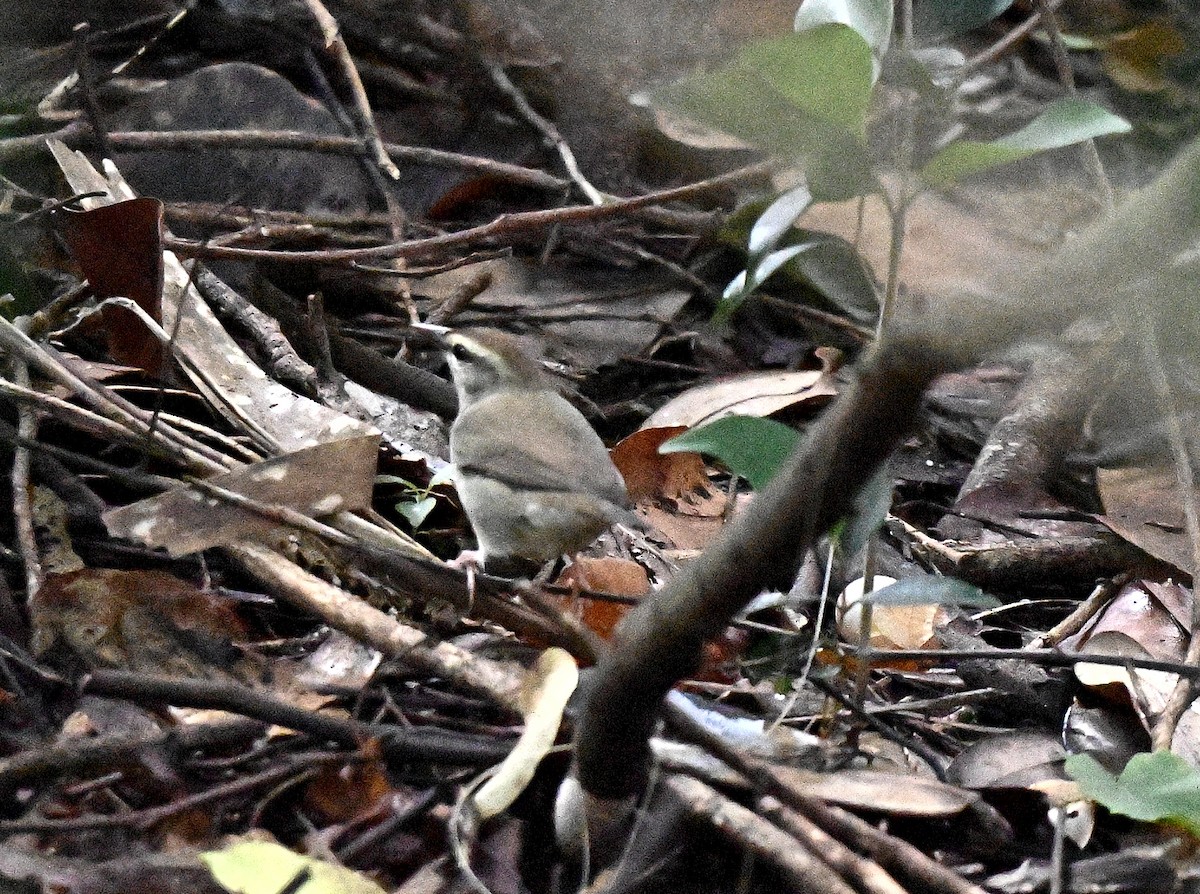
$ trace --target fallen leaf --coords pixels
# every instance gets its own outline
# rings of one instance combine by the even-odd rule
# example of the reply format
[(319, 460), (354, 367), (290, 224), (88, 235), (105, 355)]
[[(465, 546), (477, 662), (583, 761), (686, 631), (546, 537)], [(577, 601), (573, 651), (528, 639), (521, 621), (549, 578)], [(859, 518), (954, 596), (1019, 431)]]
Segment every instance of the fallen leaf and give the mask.
[(1065, 779), (1063, 767), (1066, 751), (1059, 736), (1036, 730), (1017, 730), (990, 735), (970, 745), (956, 756), (947, 768), (947, 779), (958, 785), (973, 789), (1002, 788), (1023, 788), (1052, 779)]
[(1097, 485), (1106, 513), (1098, 519), (1115, 533), (1156, 558), (1187, 572), (1192, 566), (1192, 546), (1184, 530), (1183, 512), (1175, 472), (1169, 468), (1152, 466), (1097, 470)]
[(35, 652), (41, 653), (62, 641), (90, 667), (107, 667), (200, 679), (253, 678), (252, 668), (230, 641), (248, 637), (247, 630), (229, 601), (166, 572), (156, 571), (85, 568), (65, 573), (49, 574), (29, 603)]
[[(256, 463), (207, 479), (209, 483), (266, 505), (280, 505), (315, 517), (363, 509), (370, 505), (379, 439), (375, 434), (324, 443)], [(164, 493), (106, 513), (103, 518), (111, 536), (135, 540), (153, 547), (164, 547), (173, 556), (185, 555), (215, 546), (261, 537), (279, 526), (280, 522), (218, 498), (188, 484)]]
[(959, 813), (980, 799), (976, 793), (931, 779), (869, 770), (846, 770), (826, 774), (789, 767), (777, 767), (774, 771), (806, 794), (838, 805), (903, 816), (944, 817)]
[[(157, 199), (136, 198), (79, 212), (64, 210), (56, 212), (55, 216), (72, 255), (98, 298), (124, 297), (132, 300), (154, 320), (161, 323), (164, 273), (162, 248), (163, 222), (163, 203)], [(101, 316), (110, 354), (117, 362), (132, 365), (153, 376), (158, 376), (163, 360), (163, 345), (131, 310), (115, 306), (104, 306)]]
[(1181, 55), (1187, 48), (1186, 40), (1175, 27), (1164, 22), (1152, 21), (1108, 39), (1104, 43), (1102, 57), (1105, 72), (1124, 90), (1147, 93), (1162, 91), (1169, 86), (1165, 75), (1167, 62)]
[[(614, 557), (584, 557), (580, 556), (564, 570), (555, 583), (567, 587), (577, 586), (597, 592), (639, 599), (649, 594), (651, 588), (646, 569), (635, 561)], [(586, 627), (604, 639), (611, 639), (616, 627), (632, 607), (631, 603), (581, 596), (551, 597), (563, 610), (577, 619)]]
[(822, 405), (838, 392), (827, 371), (823, 370), (780, 371), (747, 374), (721, 380), (687, 390), (652, 414), (642, 425), (642, 429), (661, 428), (675, 426), (690, 428), (731, 415), (766, 416), (804, 404)]
[(611, 452), (612, 459), (624, 478), (631, 499), (636, 503), (659, 499), (678, 500), (696, 493), (709, 491), (711, 486), (703, 460), (699, 454), (689, 452), (659, 453), (660, 445), (686, 430), (681, 426), (659, 428), (643, 428), (620, 441)]
[[(394, 791), (384, 766), (376, 755), (368, 759), (339, 765), (324, 765), (304, 787), (304, 803), (324, 821), (320, 825), (344, 823), (371, 815), (375, 811), (388, 812), (388, 801)], [(373, 749), (369, 742), (365, 749), (368, 753)]]
[[(234, 894), (276, 894), (285, 889), (294, 890), (296, 894), (383, 894), (384, 889), (364, 875), (341, 866), (298, 854), (274, 842), (242, 840), (219, 850), (203, 852), (199, 856), (220, 885)], [(307, 873), (307, 880), (294, 889), (289, 888), (302, 873)]]

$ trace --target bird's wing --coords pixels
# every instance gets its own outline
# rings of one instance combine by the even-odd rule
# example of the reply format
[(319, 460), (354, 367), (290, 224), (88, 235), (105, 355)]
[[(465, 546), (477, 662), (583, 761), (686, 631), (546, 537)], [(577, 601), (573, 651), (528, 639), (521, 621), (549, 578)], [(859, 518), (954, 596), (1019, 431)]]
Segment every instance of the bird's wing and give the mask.
[(602, 441), (578, 411), (557, 393), (538, 392), (536, 400), (531, 400), (529, 392), (505, 391), (484, 398), (461, 413), (451, 429), (452, 463), (465, 472), (483, 472), (504, 482), (529, 489), (586, 493), (623, 507), (629, 504), (623, 480), (609, 458)]

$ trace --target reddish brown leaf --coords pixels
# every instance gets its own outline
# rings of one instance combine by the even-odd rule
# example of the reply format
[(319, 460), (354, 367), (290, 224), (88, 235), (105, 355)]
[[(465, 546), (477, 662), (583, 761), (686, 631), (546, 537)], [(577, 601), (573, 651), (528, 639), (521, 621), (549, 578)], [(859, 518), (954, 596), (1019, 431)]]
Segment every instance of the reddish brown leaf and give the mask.
[[(646, 570), (639, 564), (630, 560), (613, 557), (594, 558), (590, 557), (578, 557), (562, 574), (556, 582), (560, 585), (585, 588), (592, 591), (630, 597), (640, 598), (650, 594), (650, 585)], [(617, 625), (632, 606), (626, 603), (583, 597), (567, 597), (556, 598), (561, 608), (575, 617), (589, 629), (606, 639), (611, 639)]]
[(228, 601), (162, 571), (84, 569), (49, 575), (29, 604), (35, 649), (42, 652), (61, 640), (90, 666), (118, 668), (197, 678), (214, 678), (246, 670), (230, 647), (230, 640), (247, 636), (246, 628)]
[[(162, 227), (163, 204), (157, 199), (139, 198), (82, 212), (62, 211), (57, 214), (61, 230), (73, 257), (81, 268), (95, 294), (100, 298), (123, 297), (131, 299), (153, 319), (160, 322), (163, 285)], [(153, 376), (158, 374), (163, 361), (162, 345), (133, 313), (125, 308), (106, 306), (103, 311), (103, 322), (110, 354), (116, 361), (138, 367)]]
[(650, 428), (635, 432), (621, 441), (612, 450), (613, 461), (624, 477), (631, 499), (637, 503), (663, 498), (676, 500), (696, 492), (709, 490), (709, 481), (701, 455), (694, 453), (677, 453), (661, 454), (657, 451), (663, 443), (686, 430), (682, 425), (662, 428)]
[(343, 823), (379, 811), (382, 819), (387, 812), (385, 801), (394, 791), (379, 760), (372, 760), (337, 766), (331, 765), (323, 767), (305, 789), (305, 802), (326, 824)]

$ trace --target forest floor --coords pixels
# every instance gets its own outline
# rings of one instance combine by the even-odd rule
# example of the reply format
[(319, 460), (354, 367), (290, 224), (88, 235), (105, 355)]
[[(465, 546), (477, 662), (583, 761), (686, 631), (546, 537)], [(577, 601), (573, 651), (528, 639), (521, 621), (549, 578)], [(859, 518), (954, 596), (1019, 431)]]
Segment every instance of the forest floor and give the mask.
[[(803, 171), (646, 100), (656, 88), (725, 63), (742, 45), (790, 33), (795, 6), (766, 0), (550, 3), (370, 2), (49, 4), (12, 0), (0, 71), (0, 295), (0, 447), (4, 469), (0, 617), (0, 877), (11, 890), (542, 892), (596, 891), (1053, 892), (1195, 891), (1200, 824), (1200, 617), (1190, 584), (1200, 553), (1196, 484), (1195, 228), (1192, 210), (1164, 209), (1188, 231), (1128, 246), (1107, 279), (1084, 281), (1086, 248), (1183, 170), (1200, 117), (1193, 77), (1200, 25), (1174, 5), (1054, 3), (1080, 95), (1127, 117), (1131, 133), (1040, 154), (922, 195), (905, 208), (901, 252), (892, 197), (911, 177), (881, 169), (877, 194), (814, 204), (779, 232), (805, 249), (731, 310), (725, 288), (747, 265), (751, 225)], [(475, 540), (456, 491), (446, 435), (458, 402), (439, 351), (419, 324), (505, 329), (601, 434), (626, 482), (638, 524), (616, 526), (575, 559), (516, 580), (449, 563)], [(868, 131), (880, 154), (962, 133), (986, 140), (1016, 131), (1066, 92), (1037, 3), (1024, 3), (953, 39), (917, 30), (958, 72), (942, 106), (896, 117), (914, 99), (902, 86), (875, 89)], [(720, 436), (703, 425), (748, 417), (757, 425)], [(540, 450), (544, 433), (511, 423)]]

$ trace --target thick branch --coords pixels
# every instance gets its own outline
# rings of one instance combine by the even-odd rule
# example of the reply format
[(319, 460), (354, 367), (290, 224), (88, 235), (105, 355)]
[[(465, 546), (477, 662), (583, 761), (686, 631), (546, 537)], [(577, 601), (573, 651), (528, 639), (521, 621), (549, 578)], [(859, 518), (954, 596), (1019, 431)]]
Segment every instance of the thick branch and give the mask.
[(632, 611), (620, 627), (620, 644), (600, 668), (575, 740), (582, 784), (593, 795), (612, 799), (635, 792), (642, 781), (632, 769), (646, 766), (647, 744), (661, 698), (677, 680), (694, 670), (704, 641), (718, 633), (769, 577), (781, 580), (792, 576), (802, 556), (818, 535), (851, 510), (855, 496), (914, 424), (926, 384), (946, 367), (946, 358), (937, 356), (920, 341), (895, 341), (876, 350), (856, 383), (819, 422), (808, 439), (747, 513), (701, 556), (683, 568), (667, 588)]

